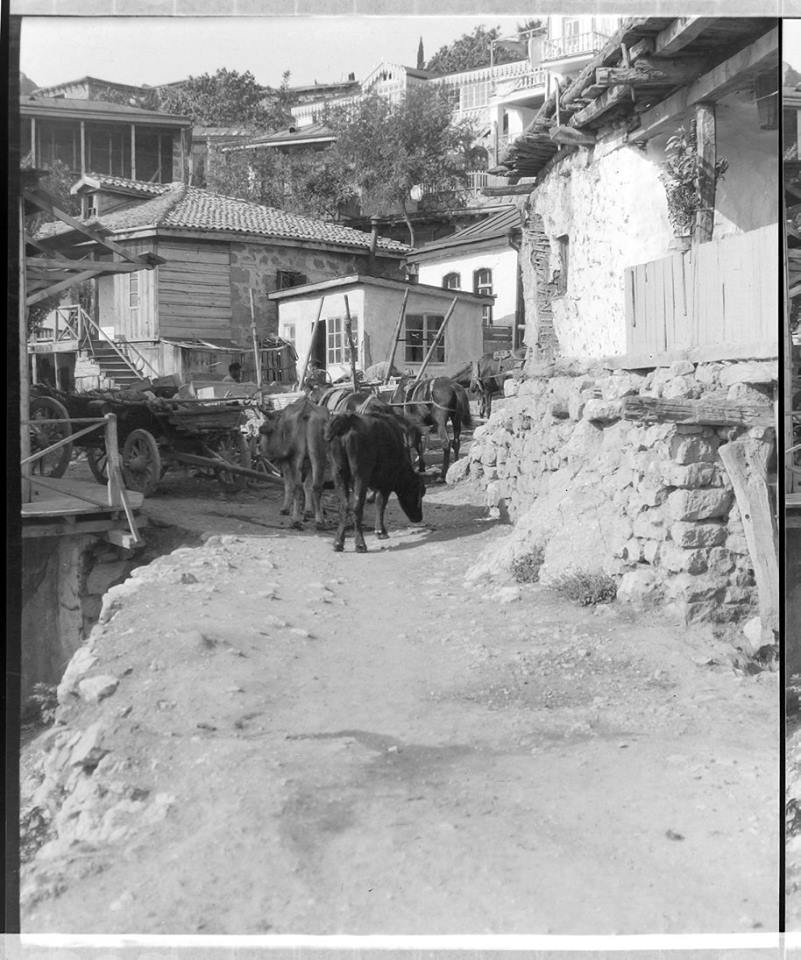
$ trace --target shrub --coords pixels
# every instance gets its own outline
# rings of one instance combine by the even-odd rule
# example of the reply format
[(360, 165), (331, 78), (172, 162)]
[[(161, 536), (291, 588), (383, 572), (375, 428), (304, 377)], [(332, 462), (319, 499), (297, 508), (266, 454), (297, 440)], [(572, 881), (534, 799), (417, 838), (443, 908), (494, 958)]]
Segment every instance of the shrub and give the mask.
[(575, 571), (570, 573), (566, 573), (552, 584), (553, 588), (556, 592), (579, 605), (586, 606), (612, 602), (616, 597), (617, 584), (613, 578), (605, 574), (582, 571)]
[(531, 583), (538, 582), (540, 568), (543, 563), (543, 553), (542, 548), (536, 548), (529, 553), (514, 560), (511, 566), (511, 570), (514, 580), (519, 583)]

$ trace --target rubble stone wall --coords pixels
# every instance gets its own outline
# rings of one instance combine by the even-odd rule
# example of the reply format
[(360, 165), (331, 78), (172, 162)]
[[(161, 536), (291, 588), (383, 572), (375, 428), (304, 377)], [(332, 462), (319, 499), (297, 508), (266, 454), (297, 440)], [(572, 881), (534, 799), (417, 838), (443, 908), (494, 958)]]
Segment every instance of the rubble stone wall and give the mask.
[(477, 428), (469, 454), (450, 468), (448, 482), (467, 477), (484, 487), (488, 508), (515, 521), (515, 532), (475, 566), (470, 575), (475, 580), (534, 552), (543, 552), (540, 580), (547, 585), (569, 572), (604, 572), (618, 580), (618, 599), (639, 604), (662, 604), (683, 621), (738, 620), (753, 616), (757, 598), (752, 565), (742, 523), (730, 481), (718, 453), (723, 444), (748, 435), (773, 446), (773, 427), (721, 427), (664, 422), (650, 423), (622, 418), (620, 398), (632, 395), (761, 405), (771, 415), (775, 364), (768, 362), (695, 364), (683, 360), (649, 371), (610, 371), (561, 360), (549, 366), (549, 374), (506, 381), (507, 395), (495, 408), (489, 422)]

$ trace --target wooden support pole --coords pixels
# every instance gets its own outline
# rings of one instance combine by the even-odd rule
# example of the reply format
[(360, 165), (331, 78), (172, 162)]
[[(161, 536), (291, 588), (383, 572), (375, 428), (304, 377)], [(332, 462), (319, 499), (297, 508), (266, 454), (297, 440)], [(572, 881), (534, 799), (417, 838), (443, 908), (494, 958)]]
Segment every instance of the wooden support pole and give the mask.
[(444, 336), (445, 330), (458, 302), (458, 298), (454, 297), (439, 329), (433, 339), (431, 344), (413, 384), (414, 387), (420, 382), (426, 369), (430, 362), (436, 349)]
[(104, 416), (106, 423), (104, 436), (107, 458), (107, 482), (108, 502), (109, 506), (122, 506), (121, 491), (123, 483), (119, 450), (116, 415), (109, 413)]
[(753, 567), (758, 593), (764, 644), (771, 644), (776, 641), (772, 633), (778, 630), (779, 599), (778, 594), (779, 573), (777, 548), (778, 534), (776, 518), (769, 496), (767, 465), (774, 443), (750, 438), (730, 442), (719, 447), (719, 454), (733, 486)]
[(251, 288), (249, 292), (250, 298), (251, 333), (256, 372), (256, 380), (259, 391), (262, 386), (262, 382), (261, 359), (258, 344), (255, 317), (254, 292)]
[(387, 363), (387, 368), (382, 383), (387, 384), (390, 380), (392, 368), (405, 317), (409, 293), (408, 286), (404, 292), (403, 300), (400, 311), (395, 327)]
[(305, 380), (306, 374), (321, 317), (325, 298), (324, 296), (321, 298), (316, 318), (313, 322), (308, 346), (297, 385), (299, 389), (303, 389), (303, 385)]
[(700, 206), (696, 214), (694, 237), (696, 244), (710, 241), (713, 235), (716, 179), (715, 171), (716, 159), (715, 126), (715, 107), (713, 103), (704, 102), (698, 104), (695, 111), (697, 146), (697, 154), (699, 161), (699, 168), (697, 180), (697, 189), (700, 199)]
[[(19, 296), (18, 323), (20, 425), (20, 459), (24, 461), (31, 455), (30, 430), (28, 423), (30, 416), (30, 396), (28, 366), (28, 332), (26, 296), (26, 284), (24, 230), (24, 202), (21, 196), (18, 201), (18, 292)], [(31, 466), (27, 464), (21, 467), (21, 503), (29, 503), (32, 497), (31, 484)]]
[(354, 344), (351, 315), (350, 313), (348, 296), (344, 295), (344, 301), (346, 314), (345, 323), (345, 332), (349, 350), (351, 372), (352, 386), (354, 393), (358, 392), (358, 382), (356, 366), (356, 345)]

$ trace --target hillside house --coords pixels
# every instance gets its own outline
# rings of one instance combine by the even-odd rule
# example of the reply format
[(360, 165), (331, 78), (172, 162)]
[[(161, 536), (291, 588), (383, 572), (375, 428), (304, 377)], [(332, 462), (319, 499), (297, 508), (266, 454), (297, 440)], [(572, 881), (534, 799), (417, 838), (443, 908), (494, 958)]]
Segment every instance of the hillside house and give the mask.
[[(99, 211), (90, 223), (131, 255), (155, 254), (164, 261), (152, 271), (137, 271), (98, 280), (95, 301), (95, 316), (82, 318), (94, 338), (111, 340), (145, 376), (175, 374), (186, 380), (192, 375), (224, 372), (226, 357), (249, 350), (252, 344), (251, 324), (255, 322), (257, 340), (275, 336), (278, 328), (277, 306), (267, 298), (274, 291), (352, 273), (399, 278), (407, 246), (342, 226), (293, 215), (246, 201), (224, 197), (181, 183), (166, 185), (145, 184), (88, 175), (72, 188), (91, 211)], [(36, 241), (43, 246), (63, 244), (70, 227), (45, 225)], [(63, 349), (78, 348), (68, 343)]]
[(509, 206), (497, 214), (446, 237), (417, 248), (407, 258), (407, 267), (416, 269), (417, 280), (422, 284), (465, 290), (481, 295), (495, 296), (494, 303), (485, 305), (482, 319), (483, 353), (512, 349), (518, 346), (523, 332), (523, 307), (518, 258), (521, 236), (521, 215), (516, 206)]
[[(493, 304), (490, 296), (422, 284), (412, 284), (376, 277), (350, 275), (269, 294), (270, 300), (277, 303), (279, 311), (279, 336), (294, 345), (299, 357), (299, 372), (307, 353), (316, 365), (336, 379), (349, 373), (350, 352), (345, 334), (345, 319), (350, 315), (356, 352), (356, 367), (362, 371), (391, 357), (396, 323), (403, 316), (393, 360), (395, 368), (414, 374), (418, 372), (454, 300), (455, 304), (440, 345), (436, 347), (425, 373), (430, 376), (447, 375), (463, 368), (482, 353), (482, 313)], [(315, 319), (321, 318), (315, 332)]]
[(125, 104), (79, 97), (71, 99), (62, 96), (46, 98), (36, 94), (20, 99), (21, 152), (28, 167), (48, 168), (56, 161), (62, 161), (76, 178), (91, 172), (103, 175), (160, 183), (187, 179), (192, 136), (192, 125), (189, 119)]
[[(509, 190), (528, 196), (524, 252), (544, 240), (548, 253), (526, 276), (530, 344), (537, 342), (537, 293), (545, 290), (561, 355), (576, 357), (638, 356), (644, 366), (658, 356), (715, 353), (737, 356), (776, 356), (777, 273), (777, 119), (778, 63), (776, 22), (768, 18), (641, 18), (629, 18), (598, 54), (549, 97), (523, 135), (511, 144), (501, 165), (516, 186)], [(669, 137), (695, 129), (704, 172), (725, 159), (725, 175), (702, 177), (703, 211), (679, 228), (662, 180)]]

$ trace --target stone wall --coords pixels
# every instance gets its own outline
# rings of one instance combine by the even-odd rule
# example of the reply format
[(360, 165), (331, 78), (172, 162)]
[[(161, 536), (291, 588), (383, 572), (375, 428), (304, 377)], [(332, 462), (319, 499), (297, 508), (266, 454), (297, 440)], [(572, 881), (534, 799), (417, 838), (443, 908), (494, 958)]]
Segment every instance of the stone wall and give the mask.
[(260, 336), (274, 336), (278, 334), (278, 304), (268, 300), (267, 294), (277, 289), (277, 271), (295, 271), (307, 277), (309, 284), (352, 274), (371, 274), (401, 280), (400, 261), (378, 257), (371, 272), (368, 255), (357, 255), (345, 250), (341, 252), (325, 251), (294, 246), (230, 243), (231, 305), (232, 309), (231, 336), (237, 342), (248, 345), (251, 341), (250, 291), (254, 290), (257, 330)]
[(754, 615), (757, 599), (752, 564), (732, 486), (718, 453), (723, 444), (748, 435), (773, 445), (773, 428), (741, 428), (642, 422), (622, 418), (620, 398), (635, 395), (673, 399), (699, 399), (757, 404), (771, 416), (775, 363), (699, 364), (681, 361), (650, 371), (610, 371), (560, 359), (539, 376), (507, 381), (507, 397), (495, 407), (490, 421), (476, 429), (469, 455), (450, 468), (449, 483), (466, 476), (483, 487), (490, 512), (507, 515), (516, 522), (514, 533), (475, 565), (469, 577), (477, 579), (535, 552), (542, 552), (541, 581), (547, 585), (570, 571), (603, 572), (616, 578), (620, 600), (642, 604), (659, 604), (683, 621), (737, 621)]

